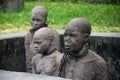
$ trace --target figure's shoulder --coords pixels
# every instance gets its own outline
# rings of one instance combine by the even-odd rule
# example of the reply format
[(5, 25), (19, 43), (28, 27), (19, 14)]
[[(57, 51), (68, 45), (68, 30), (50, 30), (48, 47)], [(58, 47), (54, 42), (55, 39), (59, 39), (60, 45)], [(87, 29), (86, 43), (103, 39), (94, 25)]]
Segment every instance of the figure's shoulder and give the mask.
[(35, 62), (40, 60), (42, 56), (41, 54), (38, 54), (33, 57), (31, 62), (34, 63), (35, 63)]
[(31, 42), (33, 38), (33, 34), (29, 32), (25, 35), (25, 42), (27, 43)]
[(60, 51), (55, 50), (57, 51), (55, 52), (57, 57), (58, 57), (62, 58), (64, 54), (59, 52)]
[(59, 63), (61, 61), (63, 57), (63, 53), (60, 53), (60, 52), (56, 50), (53, 54), (54, 54), (54, 56)]
[(95, 59), (96, 64), (100, 64), (98, 65), (102, 64), (100, 65), (106, 64), (106, 61), (99, 55), (93, 51), (91, 50), (89, 50), (89, 54), (90, 54), (94, 57), (92, 58), (96, 58)]
[(27, 32), (25, 36), (25, 38), (32, 37), (34, 35), (30, 32)]

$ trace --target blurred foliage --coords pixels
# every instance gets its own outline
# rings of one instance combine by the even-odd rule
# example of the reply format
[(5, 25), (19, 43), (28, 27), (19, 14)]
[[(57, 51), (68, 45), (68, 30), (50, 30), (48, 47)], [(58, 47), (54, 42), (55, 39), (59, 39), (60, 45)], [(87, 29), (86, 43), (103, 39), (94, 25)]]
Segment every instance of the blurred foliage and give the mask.
[(64, 30), (66, 26), (66, 25), (71, 19), (79, 17), (83, 17), (89, 20), (92, 26), (92, 32), (120, 32), (120, 9), (119, 5), (105, 4), (96, 4), (82, 3), (77, 3), (79, 4), (68, 2), (38, 2), (34, 1), (32, 2), (25, 2), (25, 6), (24, 9), (20, 10), (16, 12), (8, 12), (0, 13), (0, 34), (7, 33), (21, 32), (25, 32), (29, 30), (31, 28), (30, 21), (31, 15), (31, 11), (33, 8), (34, 7), (40, 5), (45, 7), (48, 11), (48, 15), (47, 22), (48, 26), (58, 30)]
[(120, 0), (24, 0), (27, 1), (37, 1), (50, 2), (61, 2), (59, 1), (64, 2), (71, 2), (76, 3), (83, 2), (96, 3), (101, 3), (114, 4), (120, 4)]

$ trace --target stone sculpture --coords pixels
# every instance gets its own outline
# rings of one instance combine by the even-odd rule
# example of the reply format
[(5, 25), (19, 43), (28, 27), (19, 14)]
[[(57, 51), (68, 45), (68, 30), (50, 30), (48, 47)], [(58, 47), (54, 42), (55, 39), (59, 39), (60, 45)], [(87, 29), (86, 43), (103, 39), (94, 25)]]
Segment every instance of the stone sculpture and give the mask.
[(35, 33), (33, 37), (34, 49), (37, 54), (38, 55), (34, 56), (31, 63), (32, 63), (32, 73), (39, 74), (43, 74), (53, 76), (58, 76), (58, 70), (60, 66), (61, 62), (62, 57), (63, 59), (63, 54), (62, 54), (57, 50), (56, 43), (55, 44), (56, 40), (57, 40), (53, 29), (49, 28), (42, 28), (37, 31)]
[(75, 80), (108, 80), (108, 74), (106, 62), (105, 63), (104, 59), (91, 50), (89, 49), (88, 44), (87, 42), (91, 32), (91, 25), (88, 20), (87, 20), (83, 18), (74, 18), (76, 19), (72, 19), (68, 24), (64, 34), (64, 44), (66, 51), (62, 60), (62, 62), (61, 66), (59, 70), (59, 76), (66, 78), (72, 79)]
[(47, 15), (48, 13), (46, 9), (42, 6), (36, 6), (38, 7), (34, 7), (31, 12), (31, 24), (32, 28), (30, 30), (25, 36), (25, 43), (26, 57), (26, 70), (27, 72), (31, 72), (32, 68), (31, 70), (31, 63), (30, 65), (31, 61), (31, 60), (35, 54), (34, 51), (33, 53), (31, 49), (32, 45), (30, 48), (30, 46), (32, 43), (33, 36), (35, 32), (39, 29), (43, 27), (47, 27), (46, 21), (47, 19)]

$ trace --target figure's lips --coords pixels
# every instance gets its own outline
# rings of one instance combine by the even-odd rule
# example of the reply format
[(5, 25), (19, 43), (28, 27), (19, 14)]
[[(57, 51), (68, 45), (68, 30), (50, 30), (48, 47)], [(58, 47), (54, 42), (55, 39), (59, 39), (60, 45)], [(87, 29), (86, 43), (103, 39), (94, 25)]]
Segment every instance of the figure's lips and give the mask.
[(34, 28), (40, 27), (37, 25), (33, 25), (33, 29)]
[(40, 51), (38, 50), (40, 49), (35, 49), (36, 52)]
[(70, 48), (70, 46), (69, 45), (65, 45), (65, 49), (69, 50)]

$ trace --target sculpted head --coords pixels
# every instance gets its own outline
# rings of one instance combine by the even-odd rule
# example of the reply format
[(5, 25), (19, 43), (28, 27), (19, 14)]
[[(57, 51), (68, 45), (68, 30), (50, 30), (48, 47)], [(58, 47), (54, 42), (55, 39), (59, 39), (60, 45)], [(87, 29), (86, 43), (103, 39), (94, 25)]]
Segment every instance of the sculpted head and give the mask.
[(33, 37), (34, 49), (36, 53), (39, 53), (45, 55), (49, 54), (54, 50), (56, 49), (55, 43), (54, 45), (55, 39), (54, 34), (52, 29), (45, 27), (43, 28), (42, 28), (35, 32), (35, 33)]
[(77, 55), (78, 53), (79, 55), (79, 51), (82, 50), (83, 47), (86, 43), (90, 35), (91, 31), (91, 25), (88, 20), (87, 20), (83, 18), (74, 18), (76, 19), (72, 19), (67, 25), (67, 28), (65, 29), (64, 38), (64, 44), (67, 51), (73, 54), (73, 53)]
[(33, 28), (38, 28), (45, 27), (45, 25), (47, 18), (47, 11), (44, 7), (40, 6), (36, 6), (38, 7), (34, 7), (32, 10), (31, 15), (31, 24)]

